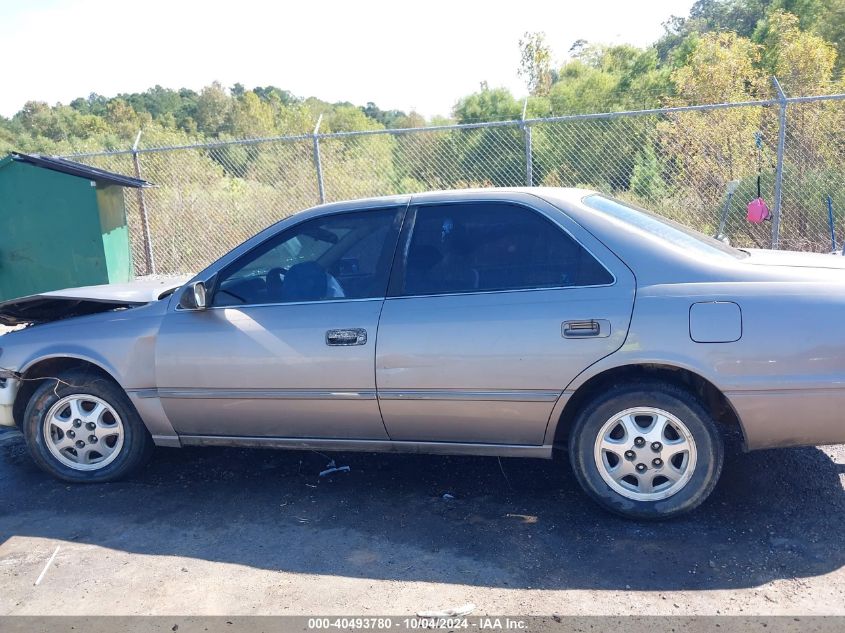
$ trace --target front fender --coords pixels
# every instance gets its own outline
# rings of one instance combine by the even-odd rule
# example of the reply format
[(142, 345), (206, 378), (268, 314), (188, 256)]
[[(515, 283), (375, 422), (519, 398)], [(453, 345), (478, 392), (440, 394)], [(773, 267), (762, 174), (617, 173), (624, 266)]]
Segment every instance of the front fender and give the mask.
[(61, 358), (77, 359), (100, 368), (125, 389), (155, 388), (155, 344), (165, 306), (163, 301), (136, 308), (80, 317), (34, 326), (4, 335), (0, 342), (4, 352), (0, 359), (0, 366), (24, 374), (43, 361)]

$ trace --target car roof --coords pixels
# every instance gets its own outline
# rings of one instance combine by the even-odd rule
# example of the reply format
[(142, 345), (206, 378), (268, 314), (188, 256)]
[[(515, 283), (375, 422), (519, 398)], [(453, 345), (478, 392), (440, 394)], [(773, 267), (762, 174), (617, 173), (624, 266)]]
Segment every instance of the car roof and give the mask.
[(407, 204), (410, 202), (422, 204), (438, 202), (461, 201), (497, 198), (507, 198), (509, 194), (528, 194), (536, 197), (553, 199), (557, 203), (568, 203), (572, 206), (577, 205), (585, 196), (597, 193), (589, 189), (550, 187), (489, 187), (448, 190), (433, 190), (408, 194), (371, 197), (333, 202), (319, 205), (309, 210), (318, 213), (348, 211), (353, 211), (365, 208), (374, 208)]
[(669, 283), (712, 278), (717, 269), (735, 269), (736, 263), (734, 259), (705, 258), (628, 223), (596, 210), (584, 203), (587, 196), (602, 195), (593, 190), (578, 188), (548, 187), (505, 187), (431, 191), (404, 195), (372, 198), (321, 205), (310, 210), (308, 215), (317, 215), (408, 204), (420, 204), (480, 201), (526, 201), (526, 196), (538, 198), (559, 209), (588, 232), (601, 241), (603, 245), (629, 266), (638, 271), (639, 278), (645, 283)]
[(509, 188), (482, 188), (432, 191), (346, 200), (322, 204), (292, 214), (281, 219), (247, 240), (197, 274), (194, 278), (200, 279), (234, 260), (292, 222), (298, 222), (325, 215), (402, 206), (411, 203), (421, 203), (496, 200), (508, 200), (512, 195), (514, 199), (528, 195), (546, 200), (559, 208), (563, 206), (565, 211), (576, 214), (591, 213), (582, 205), (578, 205), (581, 199), (596, 192), (583, 189), (569, 188), (519, 187)]

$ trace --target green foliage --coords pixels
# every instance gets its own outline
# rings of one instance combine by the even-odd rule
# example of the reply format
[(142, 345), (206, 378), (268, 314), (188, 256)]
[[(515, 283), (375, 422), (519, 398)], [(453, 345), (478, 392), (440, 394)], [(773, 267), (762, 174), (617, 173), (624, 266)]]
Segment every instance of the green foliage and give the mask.
[(459, 123), (469, 123), (516, 120), (520, 118), (522, 110), (522, 106), (506, 88), (489, 88), (484, 85), (480, 91), (465, 97), (458, 101), (454, 109), (455, 117)]
[[(483, 81), (480, 90), (457, 99), (451, 118), (424, 119), (419, 113), (303, 98), (279, 87), (210, 84), (199, 91), (155, 86), (143, 92), (107, 97), (93, 93), (64, 105), (30, 101), (10, 119), (0, 117), (0, 155), (11, 150), (60, 154), (129, 148), (141, 129), (143, 146), (186, 145), (245, 138), (259, 139), (310, 134), (321, 115), (321, 133), (371, 131), (320, 141), (328, 199), (466, 186), (519, 185), (525, 182), (524, 131), (518, 127), (480, 127), (467, 130), (380, 134), (380, 130), (520, 120), (525, 102), (504, 88), (491, 88)], [(845, 0), (697, 0), (687, 16), (667, 20), (664, 35), (650, 48), (575, 41), (562, 64), (555, 64), (552, 44), (543, 33), (525, 33), (518, 43), (518, 72), (528, 85), (527, 117), (532, 118), (764, 99), (773, 95), (770, 77), (776, 75), (790, 96), (843, 91), (842, 69), (845, 58)], [(583, 185), (602, 189), (686, 222), (692, 214), (706, 231), (715, 227), (728, 181), (740, 180), (737, 201), (755, 193), (758, 161), (762, 155), (765, 197), (771, 197), (771, 163), (777, 136), (777, 108), (733, 108), (703, 112), (677, 112), (666, 115), (573, 120), (532, 126), (534, 183), (553, 185)], [(144, 177), (163, 186), (148, 193), (155, 231), (168, 234), (200, 226), (220, 224), (233, 239), (214, 246), (215, 253), (278, 217), (317, 201), (312, 142), (268, 141), (144, 155)], [(783, 225), (799, 246), (814, 237), (823, 207), (816, 192), (829, 190), (844, 213), (845, 174), (839, 173), (845, 158), (845, 111), (841, 104), (827, 102), (790, 105), (785, 172)], [(171, 270), (185, 270), (188, 245), (174, 237), (161, 257)], [(737, 223), (738, 243), (765, 246), (766, 229)], [(131, 174), (133, 166), (127, 155), (101, 159), (102, 166)], [(762, 138), (762, 154), (754, 143)]]
[(640, 199), (649, 200), (664, 198), (668, 190), (663, 178), (663, 168), (653, 145), (649, 144), (635, 156), (629, 189)]
[[(674, 113), (658, 124), (661, 154), (672, 157), (678, 180), (700, 207), (718, 209), (728, 182), (756, 170), (757, 158), (754, 139), (765, 123), (763, 108), (731, 108), (704, 112), (699, 111)], [(727, 32), (716, 32), (703, 35), (698, 40), (687, 65), (676, 70), (671, 76), (677, 91), (676, 104), (745, 101), (759, 97), (767, 82), (758, 67), (759, 47), (746, 38)]]
[(832, 86), (837, 53), (835, 47), (816, 34), (801, 30), (799, 17), (777, 9), (767, 17), (759, 32), (764, 43), (764, 60), (766, 70), (778, 77), (783, 87), (793, 95), (808, 94), (822, 94), (830, 90)]
[(559, 115), (659, 107), (661, 99), (671, 92), (668, 69), (660, 67), (656, 51), (652, 49), (642, 50), (627, 45), (615, 46), (599, 46), (587, 45), (580, 49), (576, 56), (565, 64), (558, 73), (558, 78), (550, 90), (549, 97), (552, 114)]
[(545, 34), (541, 32), (534, 33), (526, 32), (519, 42), (521, 57), (518, 73), (526, 82), (530, 94), (536, 96), (547, 96), (552, 84), (556, 78), (552, 65), (552, 51), (545, 38)]

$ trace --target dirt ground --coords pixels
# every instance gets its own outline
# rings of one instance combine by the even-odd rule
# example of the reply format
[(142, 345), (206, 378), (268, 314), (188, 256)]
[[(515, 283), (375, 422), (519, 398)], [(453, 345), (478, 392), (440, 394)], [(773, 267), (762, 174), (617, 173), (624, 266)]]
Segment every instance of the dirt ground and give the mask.
[(313, 452), (225, 449), (158, 449), (151, 464), (131, 480), (110, 485), (65, 485), (36, 470), (19, 434), (14, 430), (0, 436), (0, 614), (150, 614), (213, 615), (284, 614), (405, 614), (475, 603), (475, 614), (682, 614), (845, 614), (845, 447), (791, 449), (730, 456), (717, 491), (704, 506), (685, 518), (662, 524), (630, 522), (607, 514), (584, 497), (563, 462), (486, 458), (336, 454), (337, 465), (349, 465), (352, 471), (319, 478), (329, 459)]

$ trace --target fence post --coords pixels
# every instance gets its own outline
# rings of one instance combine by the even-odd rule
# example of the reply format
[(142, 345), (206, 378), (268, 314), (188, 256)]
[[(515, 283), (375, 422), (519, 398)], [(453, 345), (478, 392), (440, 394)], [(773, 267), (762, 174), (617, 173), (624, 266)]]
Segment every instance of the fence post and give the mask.
[(786, 132), (787, 98), (777, 78), (773, 76), (772, 79), (774, 86), (778, 94), (779, 104), (779, 124), (775, 181), (775, 195), (774, 208), (772, 218), (772, 226), (771, 249), (779, 249), (780, 225), (782, 206), (782, 190), (784, 155), (785, 148)]
[(533, 165), (532, 142), (532, 138), (531, 127), (525, 123), (528, 102), (528, 98), (526, 96), (523, 107), (521, 121), (522, 121), (521, 126), (523, 132), (525, 152), (526, 174), (526, 186), (533, 186)]
[[(152, 242), (148, 214), (143, 187), (138, 187), (137, 192), (142, 232), (142, 237), (145, 261), (145, 275), (156, 274), (156, 269), (152, 246)], [(142, 176), (138, 149), (138, 145), (141, 137), (141, 130), (139, 130), (131, 151), (133, 160), (135, 177), (140, 180)]]
[(319, 201), (321, 204), (325, 202), (324, 182), (318, 134), (322, 119), (322, 113), (319, 116), (313, 132), (313, 154), (318, 186)]

